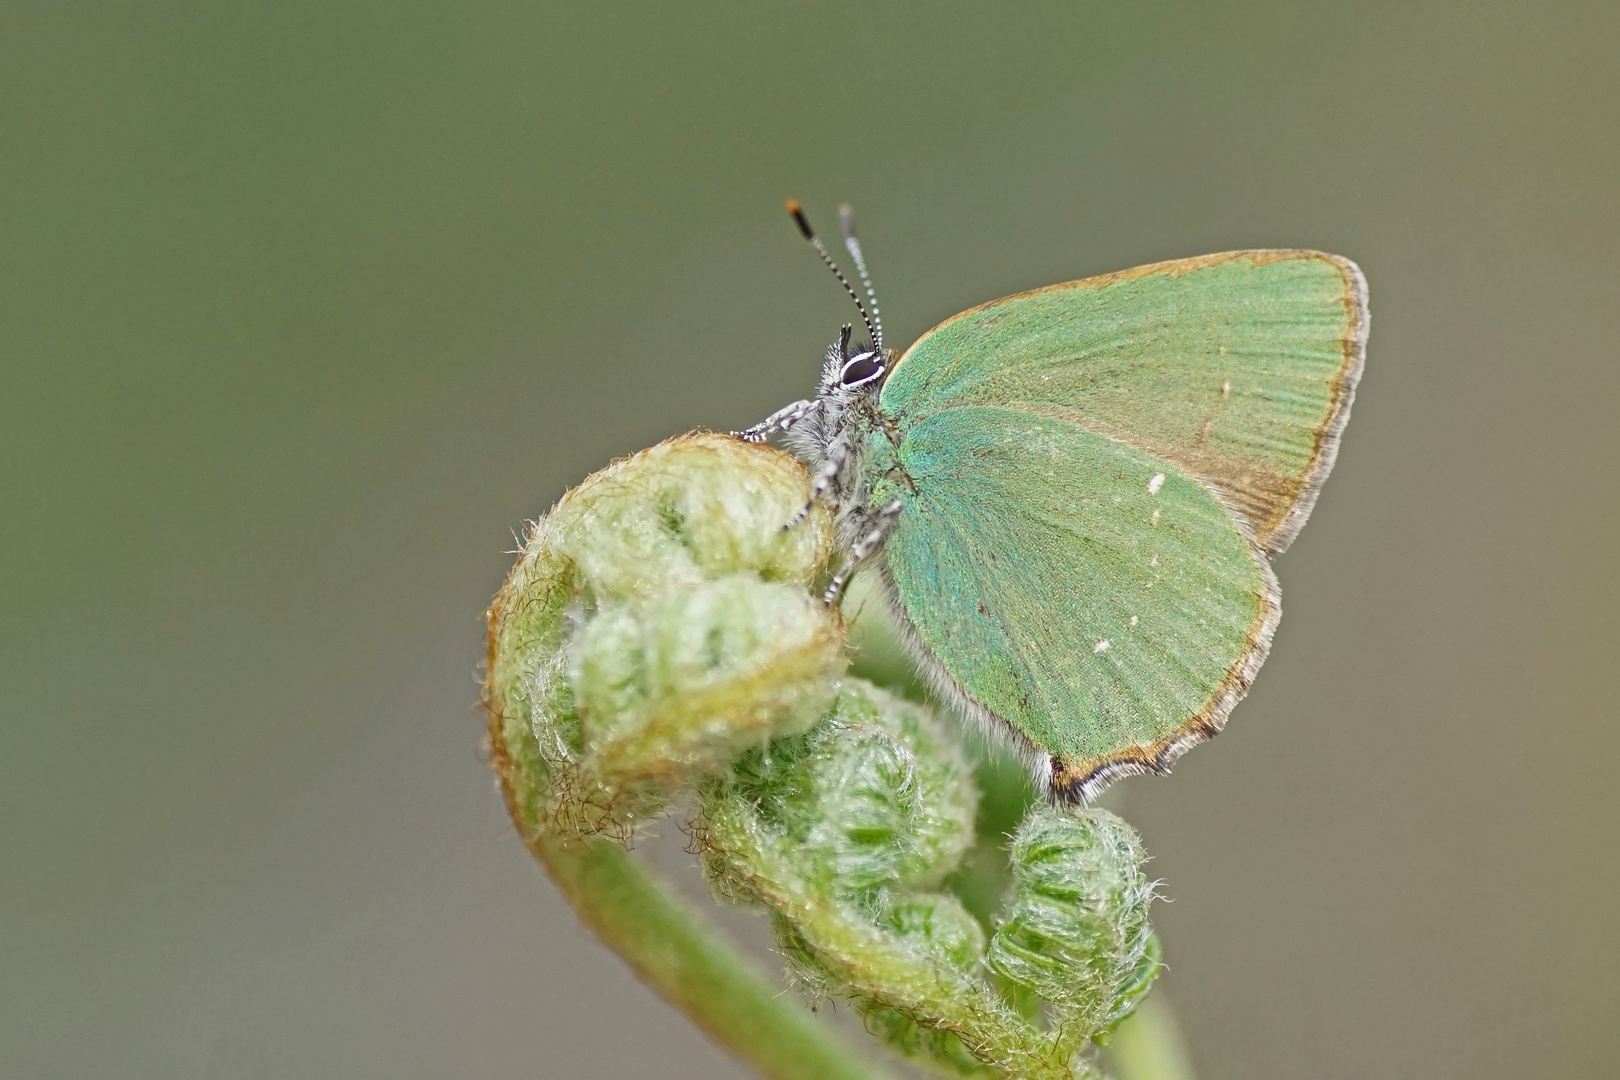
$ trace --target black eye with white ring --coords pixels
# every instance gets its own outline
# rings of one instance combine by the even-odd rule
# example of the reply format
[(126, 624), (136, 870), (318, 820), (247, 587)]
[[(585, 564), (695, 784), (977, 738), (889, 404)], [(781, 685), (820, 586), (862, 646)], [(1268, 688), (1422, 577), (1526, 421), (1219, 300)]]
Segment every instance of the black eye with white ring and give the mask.
[(856, 388), (872, 382), (883, 374), (884, 367), (876, 351), (867, 351), (858, 354), (846, 362), (840, 372), (840, 383), (845, 388)]

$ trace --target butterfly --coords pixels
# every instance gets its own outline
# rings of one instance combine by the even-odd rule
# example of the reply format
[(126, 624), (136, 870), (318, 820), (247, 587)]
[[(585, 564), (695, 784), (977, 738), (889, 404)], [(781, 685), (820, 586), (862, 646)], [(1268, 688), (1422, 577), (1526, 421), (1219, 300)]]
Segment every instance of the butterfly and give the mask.
[(1350, 259), (1311, 250), (1246, 250), (1164, 262), (1009, 296), (960, 313), (930, 330), (900, 356), (885, 348), (877, 302), (849, 209), (841, 208), (842, 235), (865, 289), (865, 301), (840, 271), (796, 202), (790, 214), (856, 304), (869, 340), (852, 347), (850, 324), (827, 350), (817, 392), (736, 435), (756, 443), (775, 435), (811, 469), (811, 499), (789, 529), (824, 498), (833, 507), (843, 562), (825, 593), (836, 604), (852, 571), (872, 560), (905, 645), (940, 697), (989, 732), (1009, 735), (1044, 790), (1062, 801), (1087, 801), (1120, 776), (1167, 772), (1179, 755), (1220, 731), (1267, 655), (1280, 615), (1279, 585), (1269, 561), (1298, 536), (1332, 467), (1364, 361), (1369, 319), (1365, 278)]

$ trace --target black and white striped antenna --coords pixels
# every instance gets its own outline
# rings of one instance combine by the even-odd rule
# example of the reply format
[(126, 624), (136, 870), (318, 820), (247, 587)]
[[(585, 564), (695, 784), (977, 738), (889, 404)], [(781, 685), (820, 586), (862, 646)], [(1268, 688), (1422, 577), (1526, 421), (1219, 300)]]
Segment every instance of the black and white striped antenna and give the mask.
[(872, 282), (867, 269), (856, 232), (852, 208), (847, 202), (839, 206), (840, 225), (845, 245), (853, 258), (867, 295), (871, 308), (872, 322), (875, 326), (875, 347), (880, 356), (883, 354), (883, 337), (881, 317)]
[[(859, 294), (841, 272), (823, 244), (810, 225), (798, 201), (789, 199), (785, 205), (805, 239), (810, 241), (825, 264), (829, 268), (851, 297), (860, 313), (874, 347), (881, 355), (882, 341), (880, 326), (869, 313)], [(863, 280), (867, 285), (869, 293), (871, 289), (858, 248), (851, 231), (846, 233), (846, 244), (850, 245)], [(873, 300), (873, 311), (877, 307)]]

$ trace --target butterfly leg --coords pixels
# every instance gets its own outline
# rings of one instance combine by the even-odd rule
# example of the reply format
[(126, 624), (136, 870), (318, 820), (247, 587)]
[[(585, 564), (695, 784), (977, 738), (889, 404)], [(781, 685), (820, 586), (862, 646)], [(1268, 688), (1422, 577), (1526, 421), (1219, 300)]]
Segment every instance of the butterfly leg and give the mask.
[(786, 430), (799, 420), (815, 406), (815, 402), (811, 400), (801, 400), (792, 403), (779, 410), (762, 422), (742, 431), (734, 431), (729, 433), (750, 443), (764, 442), (777, 430)]
[(807, 517), (816, 503), (834, 483), (842, 472), (851, 452), (851, 442), (847, 436), (839, 436), (827, 448), (825, 456), (812, 477), (810, 498), (784, 527), (783, 531), (791, 530)]
[(823, 601), (825, 605), (830, 606), (838, 601), (847, 582), (857, 568), (884, 540), (901, 511), (903, 505), (899, 499), (895, 499), (870, 516), (864, 529), (850, 547), (847, 558), (824, 592)]

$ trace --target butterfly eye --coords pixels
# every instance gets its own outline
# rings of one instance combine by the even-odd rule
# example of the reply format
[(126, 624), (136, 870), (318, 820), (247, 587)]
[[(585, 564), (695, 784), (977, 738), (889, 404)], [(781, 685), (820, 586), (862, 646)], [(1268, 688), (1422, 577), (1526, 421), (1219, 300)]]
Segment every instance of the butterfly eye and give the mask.
[(845, 363), (840, 374), (840, 381), (843, 387), (852, 388), (864, 385), (883, 375), (884, 367), (875, 352), (868, 351), (859, 354)]

